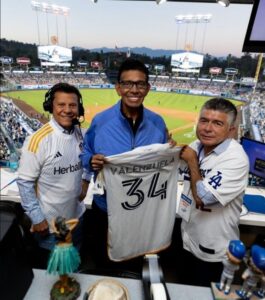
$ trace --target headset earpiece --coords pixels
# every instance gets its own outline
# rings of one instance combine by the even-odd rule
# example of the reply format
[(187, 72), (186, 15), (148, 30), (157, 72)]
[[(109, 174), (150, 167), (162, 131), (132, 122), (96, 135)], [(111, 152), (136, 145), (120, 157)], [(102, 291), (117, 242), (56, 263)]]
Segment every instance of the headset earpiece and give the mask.
[(79, 101), (78, 110), (79, 108), (79, 118), (80, 116), (84, 117), (85, 112), (82, 100), (82, 98), (80, 98)]
[(46, 92), (45, 97), (45, 99), (43, 103), (43, 107), (44, 111), (49, 111), (47, 112), (52, 113), (53, 108), (52, 107), (52, 102), (51, 95), (52, 89), (50, 89)]

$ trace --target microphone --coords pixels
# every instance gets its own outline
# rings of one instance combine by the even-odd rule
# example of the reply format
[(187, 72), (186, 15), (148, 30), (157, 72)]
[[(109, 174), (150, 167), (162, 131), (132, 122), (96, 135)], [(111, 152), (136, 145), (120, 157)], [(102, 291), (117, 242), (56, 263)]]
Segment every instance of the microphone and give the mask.
[(79, 125), (80, 125), (79, 118), (74, 118), (72, 121), (72, 126)]

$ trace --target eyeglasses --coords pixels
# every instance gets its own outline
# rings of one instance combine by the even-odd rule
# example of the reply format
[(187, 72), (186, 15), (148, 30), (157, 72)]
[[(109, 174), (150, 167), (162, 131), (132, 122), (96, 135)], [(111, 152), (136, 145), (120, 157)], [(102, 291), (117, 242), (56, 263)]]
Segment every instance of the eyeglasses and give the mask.
[(120, 81), (119, 83), (122, 88), (125, 89), (132, 89), (134, 85), (135, 85), (137, 89), (139, 89), (143, 90), (147, 89), (148, 85), (148, 83), (144, 81)]

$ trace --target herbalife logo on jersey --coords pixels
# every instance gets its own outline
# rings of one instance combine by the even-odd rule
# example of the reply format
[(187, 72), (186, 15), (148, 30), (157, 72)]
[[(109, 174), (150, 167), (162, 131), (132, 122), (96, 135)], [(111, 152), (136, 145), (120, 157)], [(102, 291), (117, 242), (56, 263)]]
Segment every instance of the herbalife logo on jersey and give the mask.
[(59, 166), (58, 168), (54, 167), (54, 175), (61, 175), (70, 173), (78, 171), (82, 168), (81, 160), (80, 162), (74, 165), (70, 165), (66, 167), (61, 167)]

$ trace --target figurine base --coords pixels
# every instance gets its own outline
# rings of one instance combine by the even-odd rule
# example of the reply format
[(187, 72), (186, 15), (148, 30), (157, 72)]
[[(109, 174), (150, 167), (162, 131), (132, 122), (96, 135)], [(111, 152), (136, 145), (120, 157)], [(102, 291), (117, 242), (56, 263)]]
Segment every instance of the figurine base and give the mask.
[[(224, 294), (224, 292), (219, 290), (216, 286), (216, 283), (213, 283), (212, 281), (211, 286), (212, 292), (215, 300), (242, 300), (242, 298), (241, 298), (237, 295), (235, 291), (238, 290), (240, 290), (241, 286), (239, 285), (231, 285), (231, 289), (229, 294), (228, 295)], [(253, 294), (250, 299), (253, 300), (260, 300), (262, 299), (258, 297)]]
[(51, 290), (50, 294), (51, 300), (76, 300), (79, 296), (81, 292), (80, 285), (74, 278), (69, 277), (68, 283), (68, 287), (66, 288), (62, 288), (61, 285), (61, 281), (59, 280), (54, 284)]

